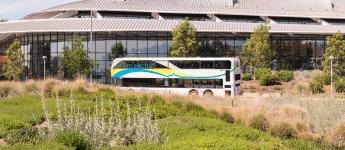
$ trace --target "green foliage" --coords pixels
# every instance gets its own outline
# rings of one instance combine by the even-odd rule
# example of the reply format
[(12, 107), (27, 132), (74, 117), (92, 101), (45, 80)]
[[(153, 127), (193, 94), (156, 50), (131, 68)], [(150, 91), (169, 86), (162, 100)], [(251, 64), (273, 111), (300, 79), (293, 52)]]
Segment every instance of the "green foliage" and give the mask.
[(336, 92), (341, 93), (345, 93), (345, 78), (339, 78), (339, 79), (335, 81), (334, 86), (334, 87), (336, 91)]
[(7, 79), (12, 80), (20, 80), (20, 77), (23, 72), (24, 68), (24, 64), (25, 58), (24, 60), (24, 55), (21, 50), (20, 43), (18, 39), (16, 39), (5, 52), (6, 60), (6, 62), (3, 68), (3, 73)]
[(270, 126), (270, 124), (267, 118), (262, 114), (259, 114), (251, 118), (250, 123), (249, 121), (249, 126), (256, 129), (263, 131), (268, 131), (268, 130)]
[(115, 44), (114, 44), (111, 49), (112, 51), (113, 52), (109, 55), (109, 59), (112, 60), (113, 60), (120, 57), (124, 57), (126, 52), (126, 48), (124, 48), (122, 43), (120, 42)]
[(260, 85), (263, 86), (270, 86), (279, 84), (279, 79), (277, 75), (275, 74), (267, 74), (263, 76), (262, 76), (259, 81)]
[(40, 100), (40, 98), (36, 96), (20, 96), (18, 97), (10, 98), (10, 99), (2, 101), (0, 101), (0, 138), (3, 137), (8, 134), (9, 131), (22, 128), (31, 126), (37, 123), (38, 122), (42, 122), (43, 118), (42, 106)]
[(63, 144), (66, 146), (75, 148), (77, 150), (90, 150), (94, 148), (93, 144), (90, 141), (86, 136), (78, 132), (70, 130), (66, 130), (68, 131), (63, 131), (56, 133), (54, 139), (55, 141)]
[(294, 77), (294, 73), (292, 71), (284, 70), (280, 70), (282, 71), (278, 71), (276, 74), (278, 77), (280, 81), (287, 82), (292, 81)]
[(251, 35), (250, 39), (243, 45), (243, 48), (241, 56), (241, 62), (246, 66), (252, 68), (257, 68), (270, 67), (270, 65), (274, 57), (274, 51), (271, 49), (270, 44), (270, 35), (269, 33), (270, 27), (265, 25), (260, 25)]
[(323, 93), (324, 91), (324, 85), (321, 81), (315, 80), (313, 80), (313, 81), (309, 83), (309, 89), (312, 93), (316, 94), (319, 93)]
[(260, 80), (263, 76), (265, 76), (269, 74), (273, 74), (272, 73), (271, 69), (267, 68), (259, 68), (258, 70), (257, 68), (254, 74), (254, 76), (256, 80)]
[(196, 31), (195, 27), (191, 24), (188, 18), (186, 18), (177, 26), (176, 26), (172, 32), (173, 39), (172, 40), (172, 46), (170, 51), (169, 52), (170, 56), (175, 57), (193, 57), (197, 55), (197, 51), (199, 46), (199, 44), (196, 37)]
[(328, 73), (330, 72), (330, 59), (329, 61), (330, 56), (333, 56), (336, 60), (333, 61), (333, 69), (335, 73), (339, 75), (340, 71), (344, 69), (345, 69), (345, 40), (343, 40), (343, 34), (339, 31), (334, 34), (333, 35), (326, 38), (326, 48), (324, 56), (324, 59), (322, 63), (323, 67), (323, 70)]
[[(144, 145), (144, 147), (150, 149), (193, 149), (197, 148), (202, 149), (286, 149), (291, 146), (291, 149), (297, 149), (293, 147), (306, 147), (314, 149), (318, 149), (317, 147), (309, 142), (305, 142), (300, 140), (295, 140), (298, 141), (295, 145), (290, 145), (287, 141), (279, 139), (273, 137), (269, 134), (261, 131), (239, 125), (226, 123), (220, 120), (208, 118), (199, 117), (181, 116), (176, 117), (169, 117), (160, 121), (160, 125), (162, 129), (166, 129), (164, 135), (168, 136), (168, 140), (164, 144), (160, 145)], [(140, 149), (143, 145), (134, 145), (129, 147), (129, 149)], [(305, 144), (303, 145), (300, 143), (308, 143), (309, 145)]]
[(88, 56), (87, 50), (84, 49), (81, 38), (76, 36), (77, 35), (73, 35), (72, 40), (72, 48), (67, 48), (69, 47), (64, 48), (62, 58), (62, 66), (64, 74), (65, 79), (74, 79), (79, 76), (87, 76), (91, 74), (92, 69), (95, 65), (93, 60)]
[(248, 73), (244, 73), (243, 75), (242, 73), (242, 80), (247, 81), (249, 81), (253, 79), (252, 74)]
[(73, 148), (70, 148), (62, 144), (54, 142), (48, 141), (44, 141), (46, 142), (43, 142), (35, 144), (29, 143), (17, 144), (9, 146), (0, 146), (0, 150), (73, 150)]
[(15, 130), (11, 130), (5, 137), (5, 141), (10, 144), (23, 143), (32, 143), (34, 144), (40, 142), (42, 139), (40, 132), (38, 128), (29, 127), (25, 127)]
[(0, 138), (4, 138), (8, 133), (9, 132), (12, 130), (14, 130), (19, 129), (25, 127), (30, 125), (24, 121), (20, 120), (22, 119), (14, 118), (9, 117), (11, 116), (4, 115), (0, 115)]
[(287, 139), (296, 138), (297, 136), (297, 132), (293, 127), (291, 124), (284, 122), (280, 122), (282, 123), (279, 123), (273, 126), (270, 130), (270, 132), (273, 136), (278, 137), (285, 139)]
[[(320, 82), (325, 85), (330, 85), (331, 83), (331, 75), (328, 73), (324, 73), (320, 74), (317, 74), (319, 75), (315, 76), (314, 80), (316, 80)], [(333, 81), (337, 78), (335, 74), (333, 77), (334, 78)]]

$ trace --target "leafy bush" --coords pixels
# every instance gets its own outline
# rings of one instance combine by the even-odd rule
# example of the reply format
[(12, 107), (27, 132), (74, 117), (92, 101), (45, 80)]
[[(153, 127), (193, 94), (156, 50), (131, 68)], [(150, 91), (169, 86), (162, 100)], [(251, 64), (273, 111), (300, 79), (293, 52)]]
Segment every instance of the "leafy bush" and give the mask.
[(334, 84), (334, 89), (335, 87), (336, 92), (340, 93), (344, 93), (345, 91), (345, 78), (341, 78), (341, 79), (336, 80)]
[(260, 68), (256, 70), (254, 76), (256, 80), (259, 80), (263, 77), (267, 75), (272, 73), (270, 69), (268, 68)]
[(262, 76), (259, 81), (261, 86), (268, 86), (275, 85), (279, 84), (279, 78), (274, 74), (267, 74), (263, 76)]
[(250, 123), (249, 121), (249, 126), (256, 129), (264, 131), (267, 131), (269, 129), (270, 125), (270, 124), (266, 117), (262, 114), (259, 114), (251, 118)]
[(231, 113), (227, 112), (224, 112), (220, 114), (219, 117), (220, 119), (226, 122), (231, 124), (235, 123), (235, 119)]
[(284, 139), (288, 139), (297, 137), (297, 132), (293, 127), (293, 126), (288, 123), (284, 122), (280, 122), (282, 123), (279, 123), (275, 125), (270, 129), (270, 133), (274, 136), (279, 137)]
[(284, 70), (280, 70), (282, 71), (278, 71), (276, 74), (278, 77), (280, 81), (287, 82), (292, 81), (294, 77), (294, 73), (292, 71)]
[(56, 141), (65, 145), (66, 146), (70, 147), (74, 147), (77, 150), (89, 150), (93, 149), (93, 144), (88, 140), (87, 136), (84, 135), (76, 131), (70, 130), (64, 130), (66, 131), (61, 131), (56, 133), (54, 139)]
[[(320, 82), (325, 85), (330, 85), (331, 83), (331, 75), (327, 73), (323, 73), (321, 74), (320, 74), (314, 77), (314, 80), (316, 80)], [(336, 79), (336, 76), (334, 76), (334, 79)]]
[(247, 81), (253, 80), (252, 79), (252, 74), (248, 73), (244, 73), (243, 75), (242, 73), (242, 80)]
[(315, 80), (309, 83), (309, 89), (312, 93), (316, 94), (319, 93), (323, 93), (324, 91), (324, 85), (321, 81)]
[(331, 130), (328, 134), (326, 139), (328, 143), (338, 148), (345, 148), (345, 122), (343, 122), (339, 124), (333, 128)]
[(10, 144), (23, 143), (32, 143), (34, 144), (39, 142), (42, 138), (41, 138), (39, 129), (31, 127), (26, 127), (19, 129), (10, 131), (5, 137), (5, 141)]

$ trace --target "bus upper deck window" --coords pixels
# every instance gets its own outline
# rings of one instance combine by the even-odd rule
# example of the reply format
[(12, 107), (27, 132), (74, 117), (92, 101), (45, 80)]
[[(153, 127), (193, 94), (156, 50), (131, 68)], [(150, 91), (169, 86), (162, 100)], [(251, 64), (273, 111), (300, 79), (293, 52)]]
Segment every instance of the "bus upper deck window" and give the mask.
[(231, 69), (231, 62), (229, 61), (215, 61), (215, 68), (218, 69)]

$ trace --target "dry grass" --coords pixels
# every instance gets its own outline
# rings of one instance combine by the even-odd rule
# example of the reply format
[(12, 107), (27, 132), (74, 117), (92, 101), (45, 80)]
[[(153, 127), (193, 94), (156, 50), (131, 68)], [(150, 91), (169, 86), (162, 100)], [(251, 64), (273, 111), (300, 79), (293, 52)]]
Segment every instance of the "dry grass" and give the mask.
[(330, 144), (336, 147), (341, 148), (345, 148), (345, 122), (342, 122), (338, 124), (338, 125), (331, 129), (327, 136), (326, 141)]

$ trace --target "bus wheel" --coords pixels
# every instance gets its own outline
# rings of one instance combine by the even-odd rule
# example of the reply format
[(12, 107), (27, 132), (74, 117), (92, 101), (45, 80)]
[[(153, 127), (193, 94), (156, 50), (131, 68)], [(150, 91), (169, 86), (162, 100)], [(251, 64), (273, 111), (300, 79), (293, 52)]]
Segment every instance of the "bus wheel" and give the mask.
[(203, 96), (208, 97), (213, 97), (214, 95), (214, 93), (210, 90), (206, 90), (203, 94)]
[(199, 95), (198, 91), (194, 90), (190, 90), (188, 94), (190, 95), (188, 96), (198, 96)]

